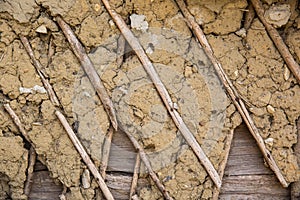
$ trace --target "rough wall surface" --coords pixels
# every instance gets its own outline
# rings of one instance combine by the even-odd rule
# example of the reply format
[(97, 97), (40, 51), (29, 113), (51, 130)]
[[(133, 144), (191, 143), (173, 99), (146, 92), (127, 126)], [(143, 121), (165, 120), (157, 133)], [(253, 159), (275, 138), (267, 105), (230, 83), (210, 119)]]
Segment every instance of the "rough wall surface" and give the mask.
[[(0, 1), (0, 87), (1, 101), (9, 101), (25, 126), (34, 145), (39, 159), (48, 167), (52, 176), (68, 187), (67, 199), (99, 199), (97, 186), (94, 181), (89, 189), (84, 189), (80, 180), (85, 167), (67, 135), (54, 114), (54, 109), (46, 93), (35, 88), (43, 85), (18, 37), (18, 33), (25, 35), (29, 38), (36, 57), (44, 67), (45, 72), (59, 99), (62, 109), (97, 166), (101, 163), (102, 147), (109, 128), (109, 121), (104, 109), (91, 84), (69, 46), (63, 34), (53, 19), (57, 15), (61, 15), (71, 26), (86, 49), (114, 103), (121, 129), (132, 133), (147, 152), (153, 168), (172, 196), (176, 199), (208, 199), (212, 197), (213, 183), (195, 155), (189, 148), (176, 127), (137, 57), (127, 44), (124, 53), (118, 53), (120, 33), (103, 6), (96, 0), (68, 0), (63, 2), (48, 0), (32, 0), (20, 1)], [(188, 8), (202, 27), (217, 57), (221, 62), (225, 71), (243, 98), (262, 136), (288, 182), (299, 181), (299, 170), (292, 146), (297, 142), (296, 121), (300, 114), (300, 88), (273, 44), (260, 21), (256, 17), (249, 29), (243, 33), (243, 20), (248, 4), (246, 0), (197, 1), (187, 0)], [(175, 2), (170, 0), (154, 1), (131, 0), (131, 1), (110, 1), (112, 5), (131, 27), (151, 60), (176, 105), (177, 109), (217, 170), (225, 156), (225, 143), (230, 132), (241, 123), (241, 118), (225, 92), (208, 59), (195, 40)], [(11, 194), (12, 199), (26, 199), (22, 192), (26, 178), (27, 152), (17, 129), (8, 115), (1, 106), (0, 113), (0, 174), (1, 186), (0, 194)], [(278, 26), (287, 23), (280, 30), (296, 60), (300, 61), (298, 8), (292, 2), (285, 7), (289, 21), (268, 16), (273, 23), (280, 22)], [(140, 199), (159, 199), (163, 198), (149, 177), (150, 185), (139, 190)], [(265, 9), (271, 9), (271, 5), (278, 1), (265, 1)], [(42, 33), (37, 30), (44, 25), (48, 32)], [(148, 176), (142, 165), (141, 174), (143, 178)], [(119, 67), (117, 60), (123, 56), (122, 63)]]

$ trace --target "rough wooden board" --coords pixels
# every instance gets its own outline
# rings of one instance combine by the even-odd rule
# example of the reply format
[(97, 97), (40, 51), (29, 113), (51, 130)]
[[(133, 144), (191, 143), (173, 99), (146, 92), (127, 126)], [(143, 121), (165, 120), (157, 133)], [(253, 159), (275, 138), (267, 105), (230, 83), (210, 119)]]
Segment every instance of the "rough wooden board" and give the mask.
[(113, 174), (107, 174), (106, 181), (109, 188), (117, 190), (125, 190), (129, 192), (130, 188), (131, 180), (132, 182), (132, 176), (128, 175), (117, 174), (111, 175)]
[(133, 173), (135, 162), (136, 155), (136, 151), (130, 141), (126, 136), (125, 134), (120, 131), (116, 131), (113, 136), (110, 154), (107, 171), (110, 172), (112, 171), (117, 172), (124, 172)]
[(62, 190), (62, 185), (58, 185), (54, 183), (53, 179), (49, 176), (49, 172), (47, 171), (35, 171), (33, 175), (33, 181), (30, 195), (29, 196), (29, 200), (59, 200), (59, 195), (61, 194)]
[(226, 177), (223, 181), (224, 185), (223, 183), (222, 191), (226, 191), (227, 194), (244, 194), (242, 193), (249, 194), (257, 194), (266, 195), (283, 196), (288, 197), (289, 195), (289, 191), (285, 189), (283, 189), (279, 183), (274, 175), (246, 175), (242, 176), (230, 176)]
[(34, 171), (47, 171), (47, 167), (44, 165), (38, 160), (37, 160), (34, 167)]
[[(233, 157), (229, 157), (228, 159), (235, 160), (227, 165), (227, 169), (224, 174), (226, 175), (224, 176), (241, 175), (239, 176), (245, 175), (252, 174), (263, 175), (267, 175), (265, 174), (271, 175), (273, 174), (272, 171), (268, 170), (263, 166), (261, 166), (263, 161), (264, 160), (260, 159), (258, 161), (258, 158), (254, 156), (237, 156)], [(239, 160), (245, 160), (241, 163), (239, 163), (233, 162)], [(239, 170), (235, 170), (238, 168), (239, 168)]]
[(220, 197), (219, 199), (264, 199), (277, 200), (281, 199), (283, 200), (290, 199), (290, 194), (289, 189), (282, 188), (280, 184), (274, 175), (251, 175), (246, 176), (230, 176), (223, 179), (223, 184)]
[(113, 173), (115, 174), (107, 174), (106, 177), (106, 181), (107, 185), (110, 189), (115, 199), (127, 199), (129, 198), (129, 194), (132, 177), (133, 176), (127, 175), (117, 174)]
[(223, 179), (223, 183), (220, 195), (220, 199), (249, 199), (253, 200), (258, 199), (272, 199), (276, 200), (285, 199), (290, 199), (290, 188), (282, 188), (281, 185), (274, 175), (271, 170), (264, 165), (262, 156), (254, 140), (244, 124), (243, 124), (236, 129), (231, 148), (227, 165), (225, 169), (225, 175)]
[(225, 169), (225, 175), (249, 175), (268, 174), (270, 175), (274, 173), (266, 167), (263, 163), (263, 157), (259, 150), (259, 149), (251, 135), (246, 127), (247, 126), (242, 125), (235, 130), (234, 138), (232, 144), (230, 153), (228, 158), (228, 162)]
[[(131, 185), (132, 178), (131, 174), (114, 173), (112, 174), (107, 174), (107, 184), (116, 200), (128, 200), (129, 196), (130, 189)], [(149, 179), (145, 178), (140, 178), (138, 181), (138, 190), (143, 187), (149, 186), (150, 187)]]

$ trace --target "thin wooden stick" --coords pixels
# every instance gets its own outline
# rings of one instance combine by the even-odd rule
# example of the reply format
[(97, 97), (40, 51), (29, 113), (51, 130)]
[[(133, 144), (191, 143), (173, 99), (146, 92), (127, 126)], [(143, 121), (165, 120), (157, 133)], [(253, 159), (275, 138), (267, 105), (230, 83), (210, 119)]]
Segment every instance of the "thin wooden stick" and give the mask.
[(5, 109), (9, 114), (18, 128), (25, 139), (30, 143), (31, 147), (29, 153), (29, 165), (27, 169), (28, 175), (27, 174), (27, 179), (25, 183), (24, 190), (24, 194), (28, 196), (30, 192), (32, 180), (33, 172), (34, 167), (36, 159), (36, 153), (34, 149), (34, 144), (29, 137), (28, 133), (27, 132), (24, 127), (19, 118), (14, 111), (10, 106), (9, 103), (5, 103), (7, 104), (3, 104), (3, 105)]
[(244, 103), (241, 99), (237, 91), (225, 73), (220, 63), (215, 56), (202, 30), (188, 10), (183, 0), (176, 0), (177, 3), (181, 11), (187, 20), (190, 27), (193, 31), (208, 57), (209, 57), (216, 71), (226, 90), (243, 119), (247, 125), (251, 133), (255, 139), (265, 159), (269, 165), (276, 175), (280, 182), (286, 188), (288, 185), (282, 174), (273, 157), (266, 147), (264, 141), (261, 136), (252, 119)]
[(32, 184), (32, 180), (34, 168), (34, 166), (36, 162), (36, 158), (37, 156), (35, 151), (33, 147), (34, 146), (31, 146), (29, 152), (29, 162), (28, 166), (29, 165), (27, 169), (27, 177), (24, 188), (24, 194), (28, 196), (29, 196), (31, 189)]
[(249, 4), (248, 9), (248, 10), (245, 15), (244, 26), (245, 30), (247, 31), (250, 27), (255, 16), (255, 12), (254, 8), (252, 4)]
[(177, 111), (166, 88), (160, 79), (154, 67), (137, 39), (133, 34), (119, 14), (116, 13), (110, 6), (109, 2), (106, 0), (102, 0), (102, 1), (110, 15), (117, 25), (123, 35), (138, 57), (152, 81), (165, 105), (175, 124), (178, 128), (184, 137), (187, 142), (190, 146), (208, 173), (215, 184), (220, 188), (221, 186), (221, 180), (217, 172), (214, 167), (210, 161), (207, 157), (197, 141), (184, 122), (180, 115)]
[[(228, 159), (231, 147), (231, 145), (233, 138), (234, 134), (234, 130), (230, 130), (230, 132), (226, 139), (224, 151), (225, 151), (225, 155), (223, 160), (220, 164), (218, 172), (220, 175), (221, 179), (223, 179), (223, 177), (225, 169)], [(213, 195), (212, 199), (214, 200), (218, 200), (219, 199), (220, 189), (216, 187), (214, 187), (213, 191)]]
[(3, 105), (5, 109), (9, 114), (13, 120), (14, 122), (17, 126), (21, 133), (27, 141), (28, 142), (33, 146), (34, 146), (34, 145), (30, 138), (29, 137), (28, 133), (27, 132), (24, 127), (19, 118), (10, 106), (9, 103), (5, 103), (7, 104), (3, 104)]
[(116, 61), (118, 69), (121, 65), (122, 65), (125, 51), (126, 41), (125, 39), (121, 34), (118, 39), (118, 44), (117, 55), (117, 59)]
[(136, 157), (136, 160), (134, 170), (132, 181), (130, 192), (129, 200), (131, 200), (133, 196), (136, 192), (137, 185), (138, 181), (140, 166), (140, 154), (138, 153)]
[(58, 17), (57, 15), (56, 20), (62, 30), (70, 45), (74, 53), (80, 62), (82, 67), (89, 78), (97, 93), (109, 117), (113, 127), (117, 130), (118, 126), (114, 107), (112, 102), (99, 76), (92, 63), (84, 49), (82, 45), (76, 37), (74, 33), (68, 24), (59, 16)]
[(113, 133), (115, 131), (111, 128), (109, 128), (107, 135), (105, 138), (105, 141), (103, 145), (102, 162), (101, 160), (100, 171), (101, 175), (105, 181), (105, 179), (107, 166), (108, 166), (108, 162), (109, 158), (111, 145)]
[(71, 127), (64, 116), (60, 111), (56, 110), (55, 113), (63, 126), (67, 132), (74, 145), (89, 169), (95, 178), (103, 193), (107, 200), (112, 200), (114, 199), (111, 193), (100, 174), (97, 169), (97, 168), (90, 158), (88, 154), (86, 152), (84, 148), (78, 139), (76, 135), (73, 131)]
[[(126, 132), (125, 133), (128, 137), (139, 154), (141, 159), (145, 165), (146, 168), (150, 176), (160, 191), (163, 195), (165, 199), (170, 200), (172, 200), (173, 199), (166, 190), (163, 184), (162, 184), (157, 176), (153, 170), (145, 152), (143, 148), (143, 147), (140, 146), (138, 142), (130, 133)], [(135, 129), (134, 131), (136, 131)]]
[[(105, 180), (106, 172), (107, 167), (109, 158), (112, 139), (114, 131), (113, 129), (109, 128), (103, 147), (102, 160), (100, 168), (100, 172), (104, 180)], [(121, 35), (120, 35), (117, 42), (118, 47), (117, 50), (117, 59), (116, 61), (117, 69), (120, 68), (123, 62), (123, 58), (125, 49), (125, 44), (126, 42), (123, 36)]]
[(298, 82), (299, 84), (300, 82), (300, 68), (299, 64), (295, 61), (288, 48), (282, 39), (280, 35), (276, 29), (270, 24), (265, 20), (264, 15), (264, 9), (262, 5), (261, 1), (257, 0), (251, 0), (251, 2), (259, 18), (266, 28), (267, 31), (281, 55), (282, 57), (285, 61), (287, 65), (294, 75)]
[(47, 92), (51, 101), (55, 106), (59, 106), (59, 102), (57, 97), (49, 82), (45, 77), (46, 77), (42, 69), (42, 65), (40, 63), (35, 57), (32, 49), (30, 44), (28, 40), (25, 36), (19, 35), (20, 38), (22, 43), (25, 48), (35, 67), (37, 72), (40, 77)]

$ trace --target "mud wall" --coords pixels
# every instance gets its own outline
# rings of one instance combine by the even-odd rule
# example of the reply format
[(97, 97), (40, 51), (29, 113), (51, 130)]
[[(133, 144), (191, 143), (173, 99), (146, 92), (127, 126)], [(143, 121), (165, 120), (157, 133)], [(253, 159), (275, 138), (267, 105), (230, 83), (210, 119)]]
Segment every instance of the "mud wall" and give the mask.
[[(70, 0), (61, 2), (46, 0), (31, 0), (21, 1), (11, 0), (10, 2), (0, 1), (0, 85), (1, 101), (10, 103), (24, 124), (34, 145), (39, 159), (48, 167), (52, 176), (68, 188), (67, 199), (100, 199), (99, 191), (94, 179), (90, 188), (84, 189), (80, 180), (85, 166), (61, 125), (54, 114), (54, 109), (39, 77), (19, 39), (18, 34), (26, 35), (30, 39), (35, 55), (43, 65), (46, 74), (58, 97), (66, 116), (94, 161), (99, 168), (103, 152), (102, 147), (110, 125), (103, 107), (93, 88), (53, 17), (59, 14), (69, 23), (86, 49), (115, 105), (121, 129), (132, 133), (148, 153), (152, 165), (169, 192), (176, 199), (208, 199), (212, 197), (213, 183), (202, 166), (188, 146), (175, 126), (156, 91), (138, 59), (127, 44), (124, 53), (118, 53), (120, 32), (102, 5), (98, 1)], [(244, 19), (249, 5), (246, 0), (196, 1), (187, 0), (187, 6), (203, 29), (212, 47), (215, 54), (245, 102), (262, 136), (288, 182), (299, 181), (299, 170), (293, 150), (293, 145), (297, 142), (296, 127), (295, 123), (300, 113), (299, 97), (300, 93), (299, 85), (285, 64), (260, 21), (255, 17), (250, 27), (244, 27)], [(172, 0), (154, 1), (111, 1), (112, 5), (131, 27), (151, 60), (176, 105), (179, 112), (217, 170), (226, 155), (224, 148), (230, 131), (239, 125), (242, 120), (225, 92), (208, 59), (195, 40), (176, 4)], [(1, 189), (0, 194), (9, 195), (14, 199), (26, 199), (22, 192), (26, 176), (28, 148), (13, 122), (1, 106), (0, 111), (0, 140), (1, 144), (0, 165)], [(299, 63), (299, 24), (298, 9), (296, 1), (285, 2), (265, 1), (265, 9), (270, 9), (270, 16), (278, 11), (270, 5), (285, 4), (287, 19), (272, 19), (282, 28), (279, 29), (295, 58)], [(139, 195), (142, 199), (158, 199), (162, 198), (155, 185), (149, 179), (151, 187), (140, 188)], [(140, 173), (143, 178), (148, 176), (143, 166)]]

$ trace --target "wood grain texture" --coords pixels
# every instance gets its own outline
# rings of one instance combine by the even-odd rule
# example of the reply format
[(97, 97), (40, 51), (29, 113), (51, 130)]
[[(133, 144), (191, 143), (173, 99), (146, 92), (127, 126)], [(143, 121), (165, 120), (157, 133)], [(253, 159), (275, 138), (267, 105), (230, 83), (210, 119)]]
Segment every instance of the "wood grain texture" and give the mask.
[(286, 199), (290, 199), (290, 188), (283, 188), (272, 171), (264, 165), (263, 155), (261, 154), (255, 141), (252, 137), (247, 128), (243, 123), (241, 126), (236, 129), (233, 140), (231, 150), (229, 156), (227, 165), (225, 169), (225, 175), (223, 178), (223, 182), (219, 199), (225, 200), (230, 199), (249, 199), (253, 200), (264, 199), (281, 200)]
[(62, 190), (62, 185), (58, 185), (54, 183), (53, 179), (49, 176), (49, 172), (47, 171), (35, 171), (33, 174), (33, 181), (31, 191), (29, 196), (29, 200), (59, 200), (59, 195), (61, 194)]
[[(272, 171), (263, 164), (263, 158), (255, 142), (250, 133), (249, 133), (245, 124), (243, 124), (235, 130), (232, 146), (229, 156), (228, 163), (225, 169), (225, 173), (219, 199), (223, 200), (232, 199), (249, 199), (254, 200), (267, 199), (281, 200), (290, 199), (290, 188), (282, 188)], [(133, 169), (135, 160), (135, 151), (125, 135), (119, 132), (114, 135), (113, 142), (115, 149), (113, 147), (111, 150), (106, 182), (112, 193), (115, 199), (123, 200), (128, 199), (131, 183), (132, 175), (129, 171)], [(57, 186), (50, 177), (45, 167), (38, 162), (35, 167), (33, 187), (30, 196), (29, 200), (58, 200), (58, 196), (62, 190), (62, 186)], [(137, 191), (142, 187), (149, 185), (148, 179), (144, 178), (139, 178)], [(121, 169), (126, 165), (125, 170)]]
[(259, 150), (257, 145), (251, 136), (246, 127), (242, 125), (236, 129), (229, 156), (227, 165), (225, 171), (225, 175), (256, 175), (263, 174), (265, 175), (268, 174), (270, 175), (274, 173), (266, 167), (265, 168), (263, 157)]
[(109, 160), (107, 170), (109, 172), (122, 172), (133, 173), (135, 163), (136, 155), (137, 153), (132, 144), (128, 138), (124, 133), (120, 131), (116, 131), (114, 134), (112, 141)]

